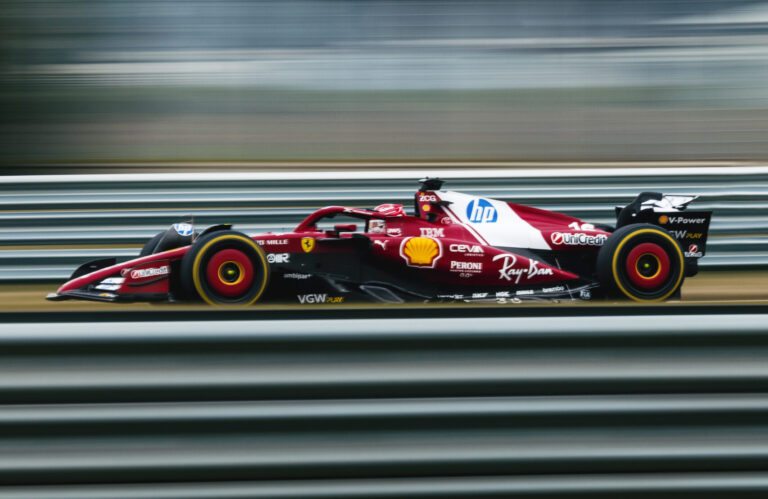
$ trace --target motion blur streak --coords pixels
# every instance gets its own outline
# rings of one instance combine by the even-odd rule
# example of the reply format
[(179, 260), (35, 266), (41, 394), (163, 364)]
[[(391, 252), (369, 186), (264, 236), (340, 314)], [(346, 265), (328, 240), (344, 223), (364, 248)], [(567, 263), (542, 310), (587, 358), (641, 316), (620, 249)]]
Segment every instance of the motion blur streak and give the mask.
[(473, 159), (542, 160), (765, 159), (768, 154), (768, 2), (659, 0), (606, 2), (585, 0), (498, 1), (306, 1), (220, 2), (176, 1), (28, 1), (2, 1), (0, 18), (0, 164), (83, 161), (330, 159)]

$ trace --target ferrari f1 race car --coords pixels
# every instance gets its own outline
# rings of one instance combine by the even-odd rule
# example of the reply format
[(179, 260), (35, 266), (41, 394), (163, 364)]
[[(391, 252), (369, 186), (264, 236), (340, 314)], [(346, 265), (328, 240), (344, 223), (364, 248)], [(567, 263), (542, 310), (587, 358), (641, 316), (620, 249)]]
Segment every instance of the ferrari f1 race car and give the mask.
[(370, 209), (331, 206), (314, 211), (291, 232), (245, 235), (226, 224), (209, 227), (198, 233), (190, 223), (178, 223), (149, 240), (136, 258), (117, 264), (114, 258), (91, 261), (77, 268), (66, 283), (46, 298), (110, 301), (167, 301), (200, 300), (212, 305), (249, 305), (263, 299), (303, 304), (338, 303), (359, 300), (388, 303), (411, 301), (462, 301), (587, 300), (599, 297), (623, 298), (642, 302), (659, 301), (678, 296), (685, 277), (696, 274), (698, 258), (704, 257), (711, 211), (686, 211), (686, 206), (697, 196), (673, 196), (644, 191), (629, 205), (616, 208), (616, 226), (585, 223), (580, 219), (527, 206), (442, 189), (443, 180), (424, 178), (414, 198), (414, 213), (406, 213), (402, 205), (389, 204)]

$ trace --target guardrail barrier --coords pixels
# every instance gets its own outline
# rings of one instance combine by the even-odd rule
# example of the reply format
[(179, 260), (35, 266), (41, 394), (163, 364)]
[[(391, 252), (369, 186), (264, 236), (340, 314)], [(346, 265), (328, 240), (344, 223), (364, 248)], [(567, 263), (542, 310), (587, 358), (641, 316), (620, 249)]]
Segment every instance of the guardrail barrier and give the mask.
[(163, 321), (151, 312), (136, 322), (78, 319), (86, 322), (4, 323), (0, 334), (0, 496), (7, 499), (117, 498), (352, 497), (508, 497), (515, 494), (540, 497), (627, 497), (634, 493), (669, 497), (727, 497), (768, 495), (768, 332), (765, 314), (719, 315), (711, 311), (683, 316), (668, 308), (660, 316), (639, 307), (636, 315), (499, 318), (475, 314), (470, 318), (411, 317), (394, 319), (234, 320)]
[(614, 206), (628, 203), (641, 191), (701, 195), (692, 206), (714, 212), (706, 256), (699, 264), (704, 268), (768, 266), (768, 167), (750, 167), (647, 168), (625, 169), (458, 170), (327, 172), (72, 175), (10, 176), (0, 178), (0, 280), (61, 280), (67, 278), (76, 265), (91, 258), (113, 256), (124, 260), (138, 253), (137, 247), (172, 223), (192, 218), (197, 226), (231, 222), (244, 233), (290, 230), (314, 209), (333, 204), (368, 207), (387, 202), (401, 202), (410, 207), (419, 177), (428, 176), (445, 178), (449, 188), (567, 213), (591, 222), (614, 223)]

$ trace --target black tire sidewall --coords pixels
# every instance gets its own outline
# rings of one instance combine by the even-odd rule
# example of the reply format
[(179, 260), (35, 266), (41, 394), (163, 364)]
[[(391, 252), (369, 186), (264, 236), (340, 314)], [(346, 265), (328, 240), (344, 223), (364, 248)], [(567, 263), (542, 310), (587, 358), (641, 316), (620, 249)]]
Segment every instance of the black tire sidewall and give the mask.
[(154, 236), (144, 245), (139, 254), (139, 257), (147, 256), (155, 253), (155, 249), (165, 233), (166, 232), (160, 232)]
[[(682, 285), (685, 273), (685, 263), (679, 243), (665, 229), (649, 224), (633, 224), (619, 228), (610, 236), (598, 253), (597, 264), (598, 278), (601, 284), (611, 295), (629, 298), (636, 301), (645, 302), (661, 301), (672, 297)], [(624, 269), (627, 255), (631, 249), (644, 242), (652, 242), (662, 247), (670, 259), (670, 276), (661, 287), (649, 291), (638, 288), (631, 282)]]
[[(190, 249), (183, 257), (180, 270), (181, 284), (186, 296), (197, 297), (212, 305), (247, 305), (253, 303), (259, 299), (268, 285), (269, 275), (269, 268), (264, 251), (250, 238), (246, 235), (235, 231), (217, 231), (205, 235), (196, 240)], [(218, 295), (208, 284), (205, 277), (206, 265), (217, 252), (229, 248), (238, 249), (247, 255), (251, 260), (254, 270), (254, 280), (253, 284), (246, 293), (235, 298), (231, 298)], [(197, 271), (197, 280), (195, 277)]]

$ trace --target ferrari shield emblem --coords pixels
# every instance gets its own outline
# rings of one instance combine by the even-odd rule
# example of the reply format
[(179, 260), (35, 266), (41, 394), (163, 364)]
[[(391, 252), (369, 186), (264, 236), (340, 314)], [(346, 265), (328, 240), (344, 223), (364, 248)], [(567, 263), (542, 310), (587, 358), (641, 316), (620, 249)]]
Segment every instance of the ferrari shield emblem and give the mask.
[(303, 237), (301, 240), (301, 246), (304, 251), (305, 252), (310, 253), (308, 252), (314, 251), (313, 250), (315, 246), (315, 239), (311, 237)]

